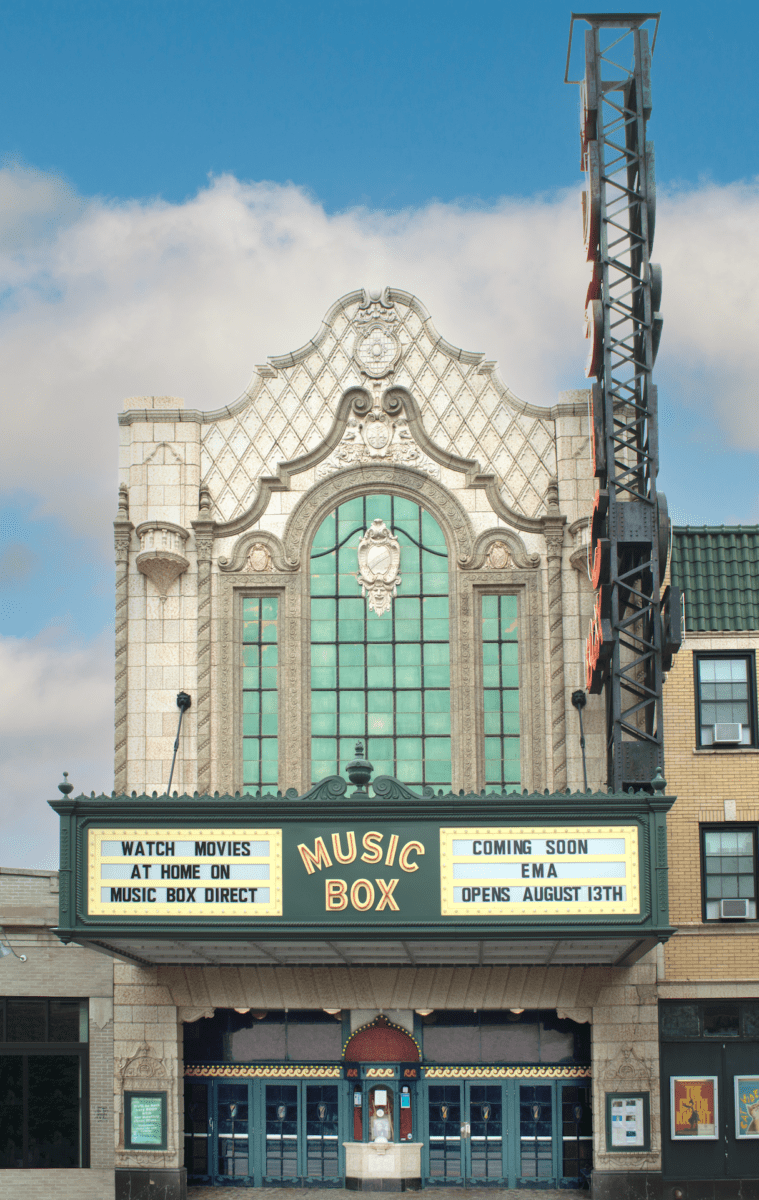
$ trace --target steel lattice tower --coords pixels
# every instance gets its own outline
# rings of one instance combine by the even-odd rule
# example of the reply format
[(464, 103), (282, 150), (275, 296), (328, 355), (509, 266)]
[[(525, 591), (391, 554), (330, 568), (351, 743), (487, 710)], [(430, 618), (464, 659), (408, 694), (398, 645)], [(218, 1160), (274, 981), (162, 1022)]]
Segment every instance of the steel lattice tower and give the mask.
[[(572, 14), (565, 81), (581, 83), (581, 154), (587, 182), (583, 195), (584, 238), (592, 273), (586, 300), (586, 336), (591, 340), (585, 374), (596, 379), (591, 391), (594, 468), (599, 484), (594, 503), (591, 528), (592, 574), (597, 600), (586, 649), (586, 684), (590, 693), (606, 692), (608, 785), (616, 790), (648, 784), (663, 762), (662, 679), (679, 644), (679, 597), (671, 588), (661, 597), (660, 587), (667, 560), (669, 529), (665, 497), (655, 489), (658, 470), (657, 390), (651, 379), (661, 331), (661, 269), (649, 261), (653, 245), (656, 203), (653, 144), (647, 140), (647, 123), (651, 113), (651, 51), (646, 24), (654, 22), (654, 43), (660, 14)], [(568, 80), (574, 22), (586, 21), (584, 80)]]

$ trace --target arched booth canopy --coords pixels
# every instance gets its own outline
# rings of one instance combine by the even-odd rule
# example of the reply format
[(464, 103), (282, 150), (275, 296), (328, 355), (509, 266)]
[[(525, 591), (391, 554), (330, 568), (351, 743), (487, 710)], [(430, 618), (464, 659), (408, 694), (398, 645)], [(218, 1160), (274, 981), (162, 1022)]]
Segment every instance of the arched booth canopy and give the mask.
[(419, 1062), (421, 1057), (418, 1044), (414, 1038), (400, 1026), (390, 1022), (383, 1014), (369, 1024), (356, 1030), (347, 1041), (344, 1050), (343, 1057), (345, 1062)]

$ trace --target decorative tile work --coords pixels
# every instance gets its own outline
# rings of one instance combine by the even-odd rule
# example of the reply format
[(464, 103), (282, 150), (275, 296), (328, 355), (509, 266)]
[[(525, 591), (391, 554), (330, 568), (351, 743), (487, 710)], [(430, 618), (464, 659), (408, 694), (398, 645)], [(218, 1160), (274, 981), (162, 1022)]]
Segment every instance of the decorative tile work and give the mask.
[[(478, 459), (484, 472), (497, 475), (505, 503), (532, 518), (542, 513), (548, 479), (556, 473), (555, 441), (552, 417), (518, 401), (496, 376), (494, 363), (482, 363), (483, 355), (459, 350), (440, 339), (422, 305), (412, 296), (390, 290), (386, 307), (395, 317), (392, 336), (399, 341), (401, 351), (392, 382), (407, 387), (417, 399), (425, 429), (441, 450)], [(261, 475), (275, 474), (277, 466), (314, 450), (326, 438), (334, 422), (339, 400), (348, 388), (367, 384), (367, 375), (354, 355), (355, 344), (366, 336), (364, 315), (369, 300), (354, 292), (334, 305), (319, 334), (300, 351), (273, 359), (261, 369), (249, 403), (225, 419), (221, 415), (203, 427), (201, 473), (214, 498), (218, 514), (226, 522), (243, 513), (253, 502)]]
[(550, 1079), (591, 1078), (592, 1068), (588, 1066), (457, 1066), (423, 1067), (423, 1074), (425, 1079), (441, 1079), (445, 1078), (470, 1079), (544, 1078)]
[(342, 1065), (320, 1065), (276, 1064), (257, 1065), (215, 1065), (195, 1064), (185, 1067), (184, 1074), (186, 1078), (300, 1078), (339, 1079), (342, 1075)]

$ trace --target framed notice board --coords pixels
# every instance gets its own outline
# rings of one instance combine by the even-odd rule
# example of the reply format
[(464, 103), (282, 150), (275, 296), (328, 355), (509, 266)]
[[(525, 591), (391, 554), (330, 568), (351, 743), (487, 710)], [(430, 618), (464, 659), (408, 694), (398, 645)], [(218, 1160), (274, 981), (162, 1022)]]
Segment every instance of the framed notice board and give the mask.
[(606, 1148), (608, 1152), (637, 1152), (650, 1150), (650, 1092), (628, 1092), (610, 1093), (606, 1092)]
[(167, 1093), (163, 1091), (128, 1091), (124, 1093), (125, 1137), (125, 1149), (162, 1150), (167, 1149)]

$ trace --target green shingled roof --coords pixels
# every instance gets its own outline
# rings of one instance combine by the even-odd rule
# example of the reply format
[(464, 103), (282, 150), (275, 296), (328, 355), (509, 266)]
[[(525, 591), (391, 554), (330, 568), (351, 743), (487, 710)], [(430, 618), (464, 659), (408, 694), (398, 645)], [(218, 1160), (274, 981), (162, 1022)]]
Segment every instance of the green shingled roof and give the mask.
[(728, 631), (759, 630), (759, 526), (688, 526), (673, 528), (671, 563), (671, 581), (681, 588), (685, 596), (686, 631)]

